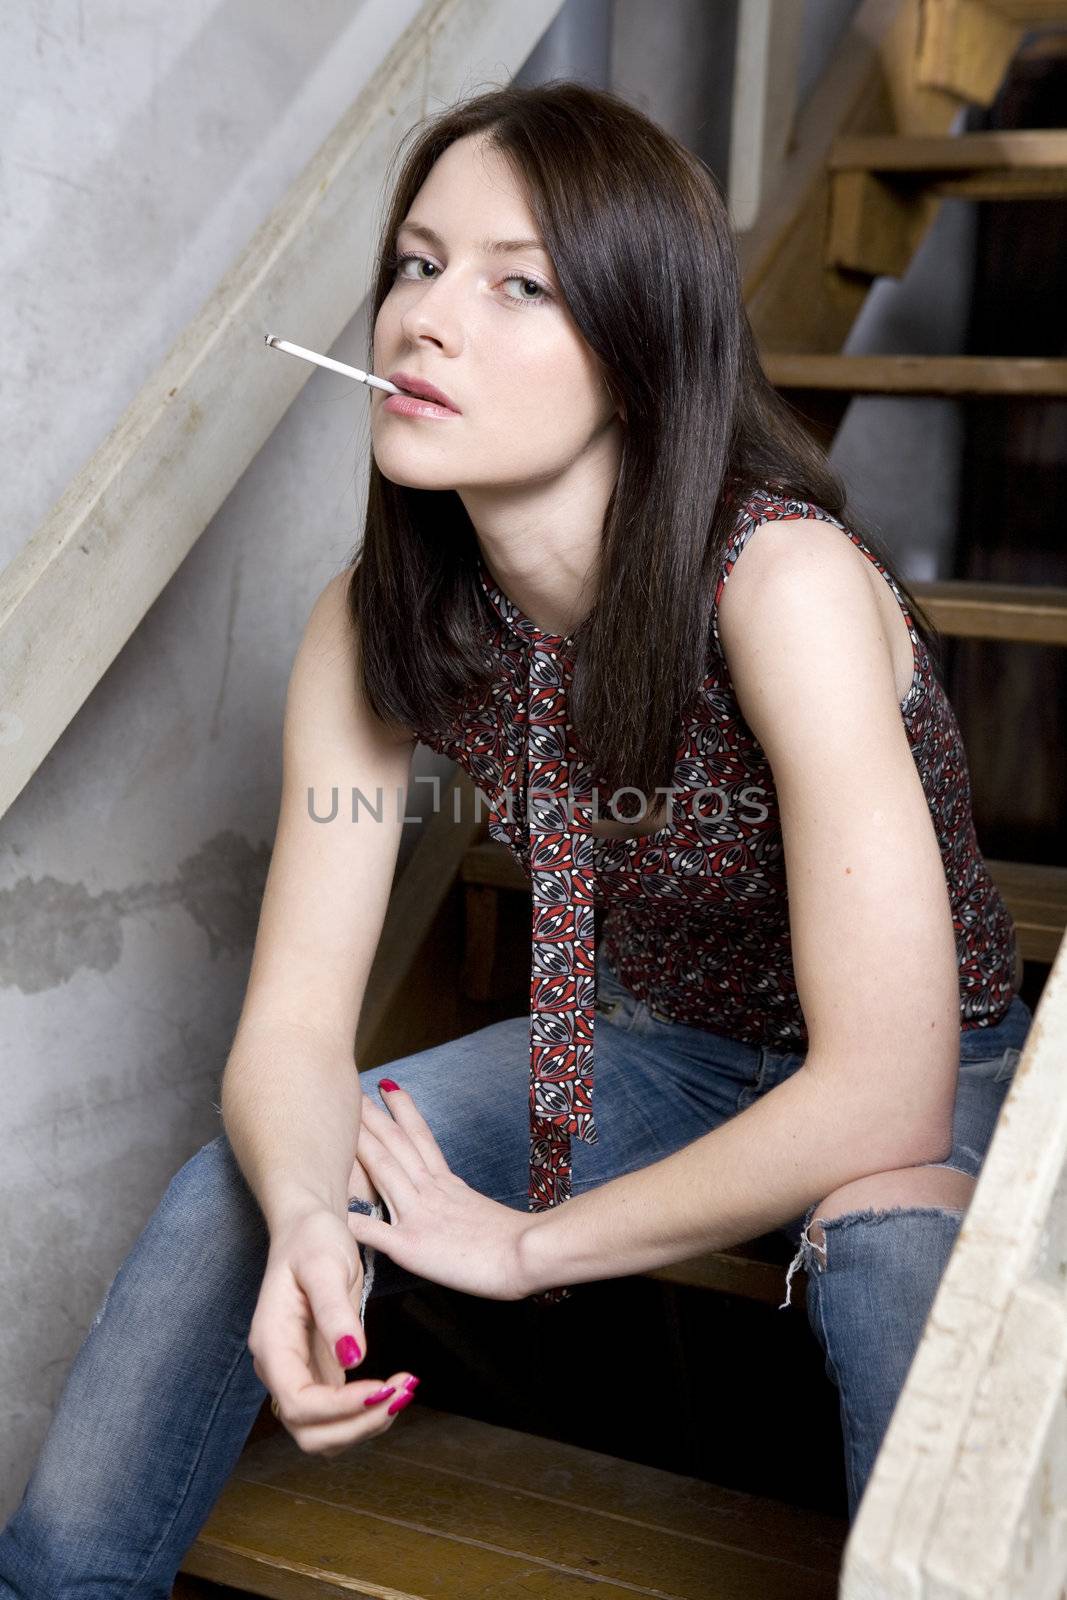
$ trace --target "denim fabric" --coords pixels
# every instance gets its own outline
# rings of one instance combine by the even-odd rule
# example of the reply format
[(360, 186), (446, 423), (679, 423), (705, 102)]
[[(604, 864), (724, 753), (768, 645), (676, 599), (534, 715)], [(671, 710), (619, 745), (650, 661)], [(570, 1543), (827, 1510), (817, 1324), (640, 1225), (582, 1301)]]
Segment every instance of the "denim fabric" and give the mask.
[[(21, 1503), (0, 1535), (0, 1596), (7, 1600), (167, 1600), (183, 1554), (195, 1539), (236, 1462), (267, 1393), (253, 1370), (247, 1338), (270, 1243), (262, 1215), (222, 1132), (180, 1167), (115, 1276), (74, 1361)], [(838, 1218), (826, 1223), (826, 1261), (802, 1240), (803, 1217), (784, 1230), (803, 1253), (808, 1272), (808, 1313), (840, 1396), (851, 1506), (858, 1502), (962, 1215), (927, 1207)], [(664, 1019), (628, 992), (602, 962), (598, 968), (595, 1097), (598, 1143), (573, 1142), (574, 1194), (659, 1160), (727, 1120), (801, 1064), (801, 1057), (767, 1050)], [(360, 1074), (364, 1093), (376, 1096), (378, 1080), (387, 1075), (411, 1092), (453, 1171), (481, 1192), (519, 1210), (527, 1210), (529, 1021), (524, 1014)], [(978, 1171), (1029, 1025), (1030, 1011), (1017, 999), (1000, 1028), (964, 1033), (954, 1149), (947, 1165)], [(420, 1282), (380, 1252), (365, 1250), (368, 1296), (392, 1293)], [(368, 1373), (387, 1371), (389, 1355), (370, 1346)], [(367, 1211), (370, 1203), (352, 1198), (349, 1209)]]

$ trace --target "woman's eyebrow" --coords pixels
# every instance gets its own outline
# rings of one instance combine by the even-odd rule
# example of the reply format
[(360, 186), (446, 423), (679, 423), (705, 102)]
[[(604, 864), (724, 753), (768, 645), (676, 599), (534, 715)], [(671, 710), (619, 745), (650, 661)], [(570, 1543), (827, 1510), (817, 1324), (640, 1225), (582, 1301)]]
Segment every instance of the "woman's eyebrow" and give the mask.
[[(480, 247), (486, 254), (498, 254), (511, 253), (518, 250), (532, 248), (548, 253), (541, 241), (533, 238), (521, 239), (483, 240)], [(430, 226), (406, 220), (399, 225), (398, 232), (406, 230), (425, 240), (439, 249), (444, 248), (444, 241)]]

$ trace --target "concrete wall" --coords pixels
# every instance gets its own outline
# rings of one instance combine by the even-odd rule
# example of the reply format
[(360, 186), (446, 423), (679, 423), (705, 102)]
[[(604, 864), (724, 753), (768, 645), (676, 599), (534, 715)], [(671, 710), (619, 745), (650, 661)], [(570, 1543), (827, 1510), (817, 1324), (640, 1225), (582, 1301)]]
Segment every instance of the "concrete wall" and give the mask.
[[(0, 1149), (0, 1521), (17, 1503), (70, 1363), (115, 1271), (176, 1168), (218, 1130), (217, 1088), (241, 1003), (277, 812), (282, 708), (292, 658), (314, 596), (355, 549), (369, 447), (364, 390), (337, 376), (318, 372), (0, 827), (0, 1060), (5, 1090)], [(415, 13), (418, 1), (196, 0), (177, 8), (136, 0), (38, 4), (2, 12), (4, 162), (0, 172), (0, 423), (5, 444), (5, 506), (0, 561), (20, 548)], [(673, 0), (666, 28), (661, 0), (570, 0), (524, 69), (520, 82), (567, 73), (616, 86), (725, 173), (735, 6)], [(935, 543), (951, 520), (952, 436), (852, 409), (838, 452), (858, 490), (890, 514), (901, 536)], [(926, 283), (920, 295), (889, 288), (858, 335), (895, 349), (944, 334)], [(358, 363), (366, 330), (357, 315), (332, 353)], [(945, 273), (960, 242), (947, 224), (927, 266)], [(815, 25), (805, 71), (816, 74), (834, 29)], [(919, 477), (904, 466), (917, 436), (925, 448)], [(441, 770), (436, 758), (422, 751), (419, 771)], [(410, 827), (400, 848), (405, 859), (418, 833)], [(300, 341), (298, 326), (275, 330)]]
[[(0, 1132), (0, 1521), (16, 1504), (70, 1363), (117, 1268), (176, 1168), (219, 1130), (216, 1092), (242, 1001), (277, 813), (283, 700), (293, 656), (315, 595), (355, 550), (369, 448), (365, 388), (318, 371), (0, 826), (0, 1066), (5, 1092)], [(23, 544), (421, 7), (418, 0), (301, 0), (300, 6), (233, 0), (165, 7), (148, 0), (100, 0), (96, 3), (3, 8), (0, 125), (5, 126), (0, 242), (5, 510), (0, 561)], [(358, 314), (332, 352), (361, 365), (366, 327)], [(301, 342), (298, 325), (274, 330)]]

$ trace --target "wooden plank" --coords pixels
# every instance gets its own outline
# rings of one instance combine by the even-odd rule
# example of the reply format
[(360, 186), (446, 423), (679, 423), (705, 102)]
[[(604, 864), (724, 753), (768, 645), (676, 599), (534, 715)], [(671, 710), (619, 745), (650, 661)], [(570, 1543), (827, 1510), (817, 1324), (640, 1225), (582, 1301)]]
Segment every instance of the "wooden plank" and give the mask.
[(286, 1433), (247, 1449), (182, 1567), (189, 1574), (251, 1586), (255, 1593), (287, 1600), (329, 1594), (472, 1600), (520, 1591), (550, 1600), (594, 1593), (606, 1600), (641, 1594), (703, 1600), (712, 1593), (763, 1600), (833, 1596), (845, 1527), (838, 1521), (588, 1451), (420, 1407), (412, 1408), (400, 1427), (345, 1454), (328, 1460), (304, 1454)]
[(822, 353), (761, 352), (761, 364), (768, 379), (779, 390), (827, 391), (846, 394), (946, 396), (971, 398), (1033, 396), (1064, 397), (1067, 393), (1067, 360), (1046, 358), (1006, 358), (975, 356), (877, 355), (849, 355)]
[(981, 0), (925, 0), (924, 23), (918, 43), (915, 64), (916, 79), (921, 85), (946, 91), (972, 104), (991, 105), (1016, 53), (1022, 32), (1017, 20)]
[(1025, 959), (1051, 964), (1056, 960), (1067, 925), (1067, 868), (1038, 864), (986, 859), (986, 865), (1003, 896), (1016, 927), (1019, 947)]
[(881, 273), (902, 276), (944, 197), (984, 200), (1053, 199), (1067, 195), (1067, 132), (1060, 130), (1014, 130), (943, 137), (896, 134), (842, 136), (834, 142), (826, 161), (831, 183), (830, 220), (825, 254), (828, 265), (873, 276)]
[(1067, 0), (982, 0), (982, 5), (1020, 27), (1046, 27), (1050, 24), (1067, 22)]
[(878, 275), (902, 276), (935, 217), (939, 201), (928, 189), (917, 192), (903, 192), (877, 175), (861, 171), (843, 171), (832, 175), (829, 225), (825, 245), (826, 265), (871, 277)]
[(867, 171), (885, 175), (897, 174), (921, 178), (934, 173), (956, 173), (978, 171), (1062, 171), (1067, 169), (1067, 129), (1026, 129), (966, 133), (950, 136), (888, 134), (878, 135), (844, 135), (835, 141), (827, 158), (830, 171)]
[[(715, 1292), (729, 1294), (778, 1308), (785, 1300), (785, 1281), (789, 1258), (788, 1241), (782, 1239), (784, 1259), (780, 1261), (764, 1259), (752, 1252), (759, 1241), (701, 1255), (686, 1261), (648, 1270), (641, 1276)], [(806, 1301), (806, 1277), (794, 1275), (791, 1286), (790, 1306), (804, 1309)]]
[(840, 1600), (907, 1594), (915, 1600), (971, 1596), (1050, 1596), (1061, 1594), (1067, 1564), (1067, 1410), (1065, 1383), (1067, 1372), (1067, 1098), (1062, 1089), (1067, 1042), (1067, 943), (1062, 945), (1046, 981), (968, 1209), (852, 1528), (844, 1559)]
[(0, 764), (0, 815), (16, 799), (316, 369), (307, 362), (279, 358), (262, 343), (281, 305), (299, 311), (301, 343), (328, 352), (367, 294), (373, 265), (367, 223), (378, 216), (383, 179), (402, 133), (431, 106), (446, 105), (468, 90), (474, 69), (488, 65), (505, 79), (522, 64), (560, 7), (560, 0), (427, 0), (380, 68), (363, 84), (355, 62), (355, 101), (100, 446), (17, 557), (0, 574), (0, 681), (4, 686), (3, 760)]
[(943, 633), (956, 637), (993, 639), (1034, 644), (1067, 645), (1067, 588), (1050, 585), (1013, 585), (963, 580), (913, 581), (910, 585), (917, 599)]

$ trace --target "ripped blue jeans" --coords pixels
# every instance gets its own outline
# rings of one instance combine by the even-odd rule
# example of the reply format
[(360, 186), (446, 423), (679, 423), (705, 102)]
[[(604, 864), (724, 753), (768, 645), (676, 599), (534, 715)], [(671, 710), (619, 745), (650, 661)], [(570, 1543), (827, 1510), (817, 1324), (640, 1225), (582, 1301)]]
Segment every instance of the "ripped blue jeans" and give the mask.
[[(227, 1481), (268, 1393), (253, 1368), (247, 1337), (267, 1261), (270, 1236), (223, 1131), (177, 1170), (109, 1286), (69, 1372), (19, 1506), (0, 1533), (0, 1600), (168, 1600), (179, 1565)], [(811, 1213), (785, 1229), (808, 1272), (807, 1311), (840, 1397), (850, 1509), (857, 1506), (958, 1229), (961, 1213), (927, 1206), (841, 1216), (825, 1223), (825, 1253), (817, 1256), (802, 1235)], [(573, 1193), (580, 1193), (664, 1158), (736, 1114), (800, 1066), (801, 1057), (759, 1048), (659, 1017), (622, 987), (601, 961), (598, 965), (595, 1090), (598, 1143), (572, 1142)], [(376, 1097), (379, 1079), (390, 1076), (412, 1094), (452, 1171), (481, 1193), (524, 1212), (528, 1202), (529, 1017), (521, 1014), (359, 1074), (364, 1094)], [(961, 1034), (961, 1069), (950, 1165), (975, 1174), (981, 1164), (1032, 1017), (1018, 998), (998, 1027)], [(365, 1251), (365, 1294), (373, 1298), (420, 1284), (382, 1252)], [(370, 1343), (369, 1372), (390, 1371), (391, 1356)], [(352, 1196), (349, 1210), (367, 1209), (368, 1203)], [(545, 1308), (547, 1338), (554, 1310)]]
[[(801, 1268), (807, 1273), (806, 1308), (809, 1323), (825, 1355), (825, 1372), (838, 1389), (850, 1523), (855, 1515), (965, 1213), (963, 1209), (926, 1204), (857, 1209), (822, 1221), (823, 1244), (816, 1247), (809, 1235), (819, 1201), (780, 1229), (797, 1250), (786, 1274), (782, 1310), (789, 1306), (792, 1277)], [(650, 1066), (663, 1074), (663, 1117), (680, 1117), (678, 1144), (684, 1144), (744, 1109), (801, 1068), (805, 1054), (748, 1045), (668, 1020), (629, 993), (602, 960), (598, 962), (598, 1012), (642, 1046)], [(1018, 995), (995, 1027), (962, 1030), (951, 1152), (945, 1160), (924, 1165), (951, 1168), (977, 1178), (1032, 1021), (1031, 1010)], [(598, 1019), (597, 1060), (604, 1032)]]

